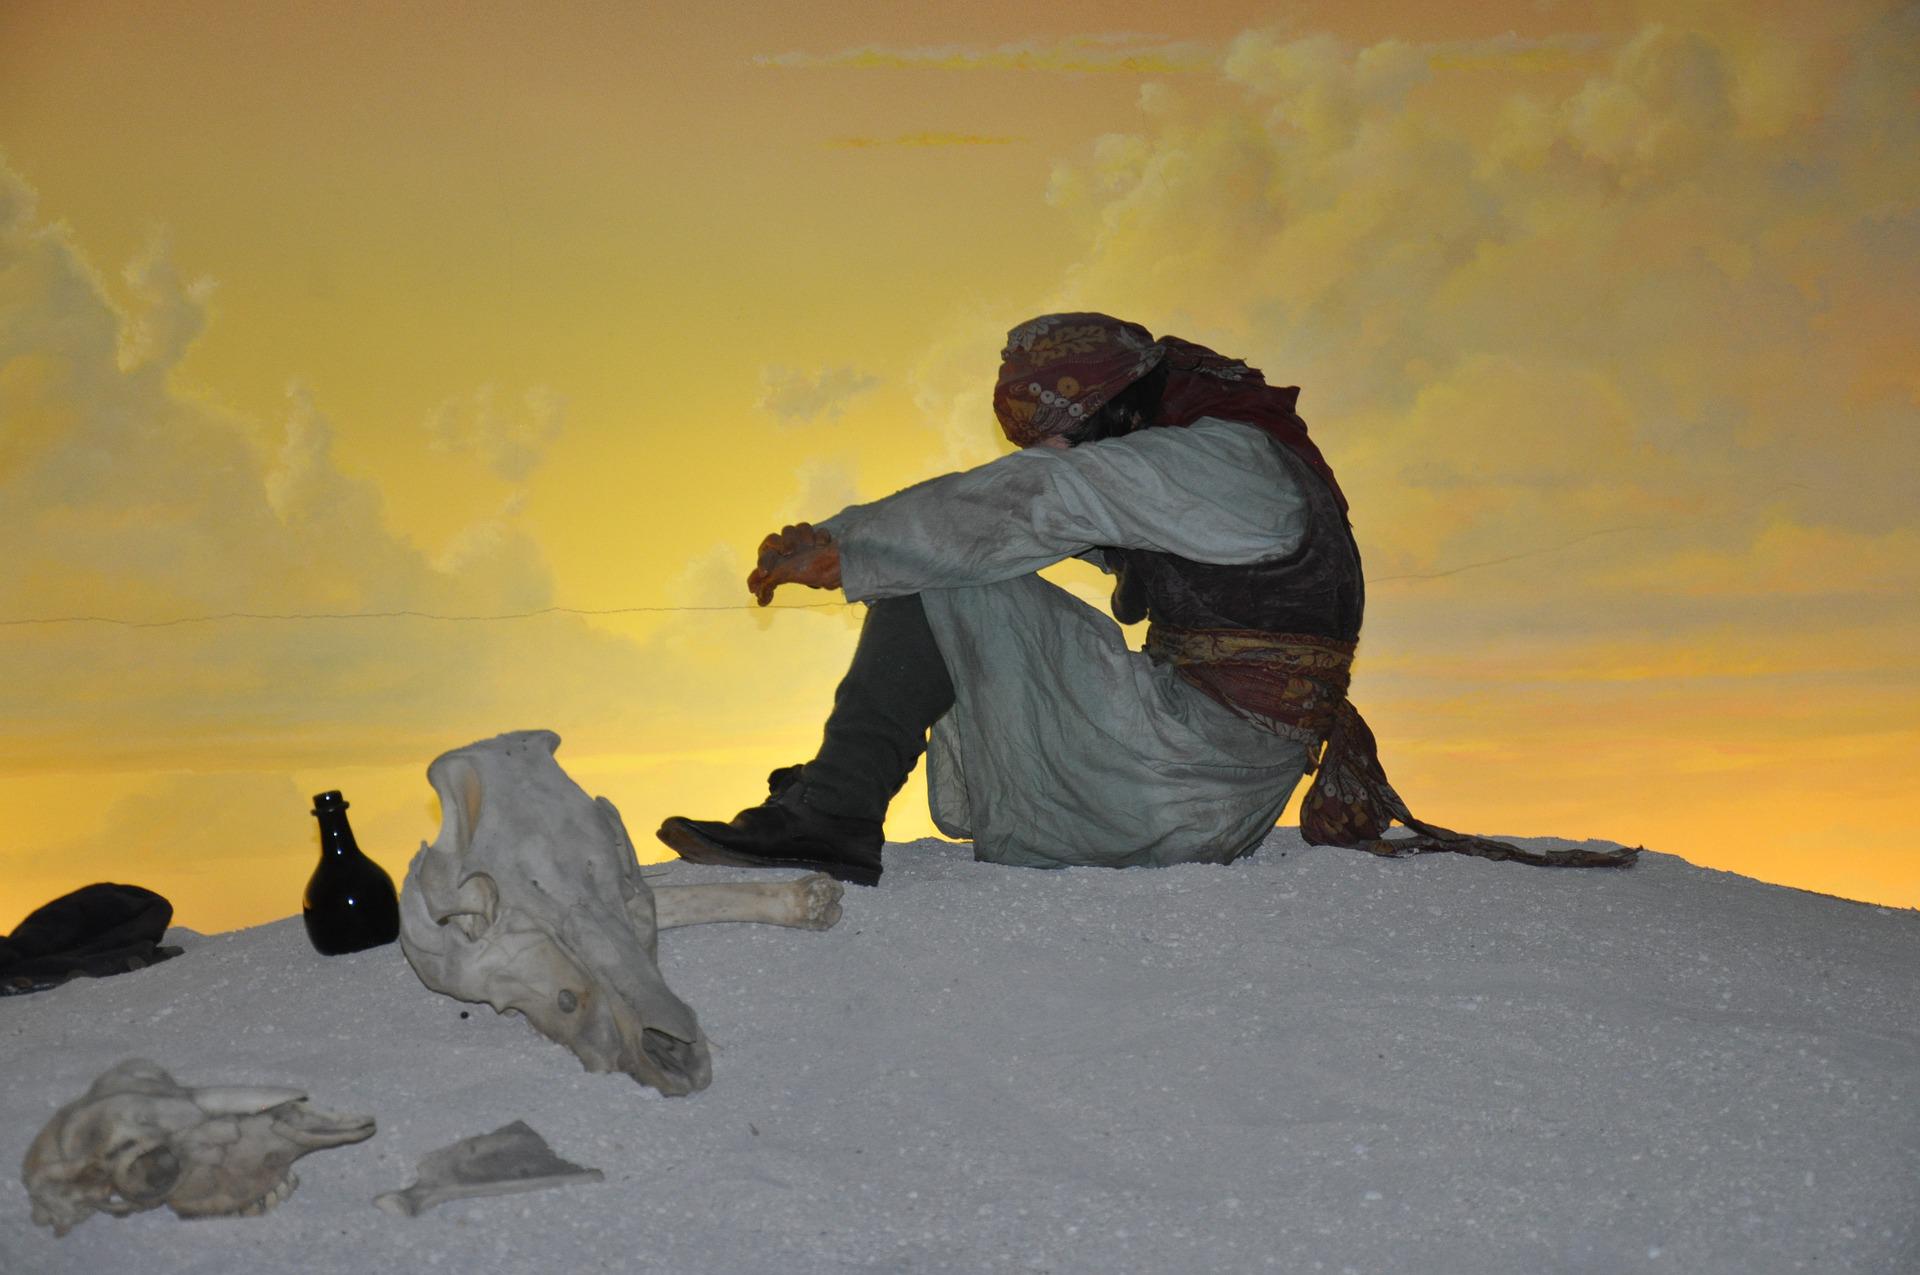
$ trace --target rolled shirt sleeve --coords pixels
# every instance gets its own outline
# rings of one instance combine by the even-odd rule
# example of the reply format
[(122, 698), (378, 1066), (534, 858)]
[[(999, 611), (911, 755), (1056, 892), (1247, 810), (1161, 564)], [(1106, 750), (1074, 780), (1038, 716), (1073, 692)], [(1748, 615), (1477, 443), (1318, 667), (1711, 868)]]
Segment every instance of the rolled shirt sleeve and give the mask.
[(872, 503), (849, 507), (822, 523), (840, 545), (843, 591), (851, 601), (1006, 581), (1099, 546), (1156, 550), (1210, 563), (1249, 563), (1295, 551), (1306, 532), (1307, 502), (1268, 436), (1252, 426), (1208, 418), (1184, 429), (1152, 429), (1063, 451), (1031, 447), (964, 472), (939, 476)]

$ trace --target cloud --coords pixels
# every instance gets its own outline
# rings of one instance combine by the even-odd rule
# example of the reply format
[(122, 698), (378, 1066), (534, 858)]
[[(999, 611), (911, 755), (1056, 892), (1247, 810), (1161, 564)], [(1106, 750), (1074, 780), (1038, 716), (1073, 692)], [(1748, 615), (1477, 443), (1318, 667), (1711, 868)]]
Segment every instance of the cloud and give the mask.
[[(1226, 46), (1216, 82), (1144, 87), (1135, 119), (1056, 163), (1047, 199), (1077, 226), (1082, 248), (1043, 308), (1108, 310), (1248, 358), (1276, 383), (1302, 386), (1301, 409), (1343, 481), (1372, 583), (1355, 688), (1412, 808), (1454, 826), (1552, 827), (1612, 818), (1616, 831), (1729, 864), (1759, 864), (1754, 847), (1801, 828), (1825, 856), (1850, 845), (1889, 864), (1908, 851), (1883, 824), (1911, 766), (1912, 720), (1920, 708), (1920, 544), (1920, 301), (1920, 8), (1873, 1), (1828, 7), (1640, 6), (1617, 31), (1540, 40), (1354, 43), (1329, 36), (1254, 30)], [(1839, 832), (1827, 811), (1861, 811)]]
[(497, 476), (511, 483), (523, 483), (541, 463), (549, 446), (564, 433), (566, 405), (564, 398), (548, 386), (532, 386), (523, 393), (517, 403), (503, 403), (494, 385), (485, 385), (465, 399), (450, 398), (436, 407), (425, 424), (435, 452), (476, 454)]
[[(684, 800), (693, 814), (726, 814), (759, 796), (750, 777), (806, 748), (856, 635), (859, 607), (794, 608), (827, 595), (782, 596), (777, 610), (755, 610), (744, 588), (747, 546), (716, 548), (656, 599), (693, 610), (603, 619), (544, 612), (556, 602), (553, 573), (525, 521), (521, 485), (562, 425), (558, 397), (542, 390), (511, 403), (487, 390), (441, 406), (424, 441), (483, 462), (514, 486), (433, 554), (389, 527), (382, 488), (356, 473), (321, 397), (296, 382), (277, 420), (250, 420), (201, 403), (172, 387), (169, 376), (201, 327), (205, 288), (186, 283), (151, 249), (133, 274), (131, 306), (118, 307), (63, 227), (40, 224), (28, 185), (0, 165), (0, 508), (6, 511), (10, 548), (0, 570), (0, 777), (28, 797), (28, 828), (0, 858), (0, 905), (15, 916), (111, 863), (180, 900), (187, 923), (214, 929), (291, 911), (307, 866), (288, 867), (281, 848), (310, 846), (303, 795), (327, 786), (352, 788), (363, 842), (396, 869), (433, 820), (422, 768), (441, 751), (512, 728), (549, 727), (567, 739), (566, 763), (625, 806), (648, 855), (650, 821)], [(821, 516), (854, 498), (849, 468), (820, 462), (799, 471), (790, 516)], [(874, 379), (848, 369), (811, 378), (809, 412), (830, 413)]]
[(838, 419), (853, 400), (879, 386), (881, 379), (853, 367), (836, 367), (809, 372), (774, 366), (762, 368), (762, 393), (757, 405), (785, 424), (800, 424)]
[(929, 471), (915, 478), (941, 472), (963, 470), (991, 460), (1009, 450), (992, 408), (992, 389), (1000, 351), (1008, 331), (1020, 320), (1009, 321), (1008, 316), (976, 303), (957, 312), (923, 349), (908, 377), (918, 416), (938, 430), (942, 450), (929, 458)]
[(1747, 598), (1805, 607), (1857, 608), (1877, 598), (1896, 604), (1920, 595), (1920, 528), (1906, 527), (1883, 533), (1862, 533), (1831, 525), (1806, 525), (1787, 516), (1765, 521), (1753, 535), (1743, 537), (1736, 552), (1698, 541), (1661, 558), (1658, 562), (1621, 562), (1608, 569), (1615, 587), (1681, 597)]
[(124, 315), (121, 327), (118, 359), (121, 370), (130, 372), (149, 367), (163, 369), (174, 366), (206, 325), (208, 304), (216, 287), (212, 279), (204, 277), (189, 282), (182, 279), (173, 265), (167, 236), (155, 235), (145, 252), (133, 260), (124, 271), (124, 279), (135, 306)]
[(941, 132), (922, 132), (889, 138), (867, 137), (848, 137), (832, 139), (824, 144), (834, 148), (865, 148), (888, 147), (923, 148), (997, 146), (1026, 142), (1024, 137), (975, 135)]
[[(1278, 381), (1303, 385), (1302, 406), (1344, 476), (1372, 561), (1388, 573), (1434, 568), (1626, 524), (1698, 523), (1697, 543), (1616, 539), (1605, 551), (1677, 558), (1708, 543), (1729, 559), (1750, 555), (1779, 520), (1875, 536), (1910, 518), (1920, 464), (1920, 366), (1900, 353), (1920, 343), (1920, 135), (1911, 106), (1917, 84), (1914, 10), (1882, 5), (1836, 10), (1811, 30), (1763, 18), (1724, 29), (1673, 15), (1618, 36), (1357, 46), (1329, 37), (1250, 32), (1227, 48), (1219, 72), (1246, 94), (1239, 104), (1172, 111), (1150, 99), (1136, 131), (1108, 136), (1054, 172), (1049, 198), (1081, 224), (1089, 248), (1053, 298), (1060, 308), (1112, 308), (1248, 356)], [(1793, 481), (1783, 511), (1757, 511), (1755, 495)], [(1595, 582), (1574, 570), (1556, 585), (1571, 596)]]
[(751, 63), (760, 67), (809, 68), (986, 70), (1097, 73), (1174, 74), (1203, 70), (1211, 60), (1208, 47), (1198, 42), (1172, 41), (1156, 36), (1120, 33), (1072, 37), (1052, 43), (1033, 41), (1008, 43), (988, 48), (958, 45), (904, 47), (868, 45), (822, 54), (795, 52), (756, 56)]
[(310, 389), (296, 382), (287, 388), (289, 407), (280, 445), (263, 475), (267, 502), (282, 524), (292, 529), (338, 519), (351, 526), (379, 518), (379, 492), (369, 483), (349, 479), (336, 468), (333, 457), (333, 425), (319, 410)]
[(534, 539), (519, 528), (518, 521), (527, 501), (522, 491), (510, 493), (492, 513), (472, 521), (455, 533), (432, 559), (434, 569), (450, 576), (474, 576), (491, 579), (508, 609), (516, 611), (534, 610), (555, 605), (551, 576), (545, 559)]
[(819, 521), (860, 500), (853, 465), (838, 459), (808, 459), (800, 463), (794, 471), (796, 483), (794, 496), (772, 514), (773, 519), (782, 524), (800, 521)]
[[(10, 674), (0, 685), (0, 762), (11, 768), (176, 767), (212, 757), (418, 759), (512, 723), (631, 719), (605, 687), (659, 685), (635, 646), (562, 615), (527, 624), (247, 619), (146, 628), (91, 622), (17, 623), (93, 616), (145, 623), (212, 615), (339, 615), (406, 610), (449, 615), (519, 613), (552, 601), (552, 577), (536, 544), (513, 525), (511, 499), (436, 561), (387, 526), (380, 488), (341, 467), (334, 427), (311, 392), (296, 384), (277, 425), (237, 418), (175, 392), (167, 377), (202, 325), (207, 285), (183, 283), (160, 249), (150, 249), (129, 273), (131, 308), (117, 308), (62, 227), (38, 225), (26, 184), (0, 169), (0, 496), (15, 549), (0, 562), (0, 655)], [(556, 429), (557, 413), (535, 404), (516, 417), (490, 410), (484, 399), (460, 420), (465, 442), (499, 459)]]

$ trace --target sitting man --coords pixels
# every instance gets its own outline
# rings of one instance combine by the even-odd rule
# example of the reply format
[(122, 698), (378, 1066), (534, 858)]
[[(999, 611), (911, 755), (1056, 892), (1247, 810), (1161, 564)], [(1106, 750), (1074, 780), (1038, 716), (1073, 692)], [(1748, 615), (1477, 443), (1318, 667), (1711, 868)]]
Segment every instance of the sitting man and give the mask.
[[(763, 606), (782, 583), (837, 588), (870, 608), (813, 760), (772, 773), (769, 798), (726, 823), (669, 817), (657, 835), (691, 862), (817, 869), (863, 885), (880, 880), (883, 815), (924, 750), (934, 824), (990, 862), (1037, 867), (1228, 862), (1258, 846), (1305, 773), (1320, 771), (1300, 813), (1306, 839), (1393, 854), (1438, 849), (1554, 863), (1622, 861), (1591, 850), (1541, 855), (1415, 822), (1381, 773), (1370, 733), (1345, 696), (1363, 613), (1363, 573), (1338, 483), (1294, 410), (1298, 389), (1271, 387), (1246, 363), (1102, 314), (1041, 316), (1009, 334), (993, 402), (1004, 433), (1023, 450), (767, 537), (748, 585)], [(1150, 622), (1145, 651), (1130, 651), (1116, 623), (1033, 573), (1075, 555), (1115, 575), (1114, 618)], [(1394, 818), (1419, 831), (1414, 838), (1380, 839)]]

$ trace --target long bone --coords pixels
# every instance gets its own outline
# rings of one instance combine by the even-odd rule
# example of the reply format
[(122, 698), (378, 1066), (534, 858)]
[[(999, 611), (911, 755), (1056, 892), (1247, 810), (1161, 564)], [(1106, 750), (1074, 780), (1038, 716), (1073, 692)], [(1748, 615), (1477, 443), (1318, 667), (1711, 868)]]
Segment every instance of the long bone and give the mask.
[(791, 881), (663, 884), (653, 886), (657, 930), (712, 923), (758, 923), (812, 930), (830, 929), (840, 918), (842, 887), (826, 874), (814, 873)]

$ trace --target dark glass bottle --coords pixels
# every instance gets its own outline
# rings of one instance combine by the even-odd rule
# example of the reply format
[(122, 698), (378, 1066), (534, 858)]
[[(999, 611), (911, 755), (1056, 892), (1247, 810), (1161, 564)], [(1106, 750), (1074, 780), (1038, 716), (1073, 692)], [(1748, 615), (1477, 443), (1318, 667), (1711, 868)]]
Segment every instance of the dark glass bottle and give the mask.
[(345, 813), (349, 805), (338, 790), (316, 794), (312, 812), (318, 821), (321, 853), (320, 863), (307, 884), (303, 900), (303, 918), (311, 943), (321, 954), (332, 955), (362, 950), (392, 942), (398, 935), (397, 897), (389, 874), (359, 850)]

